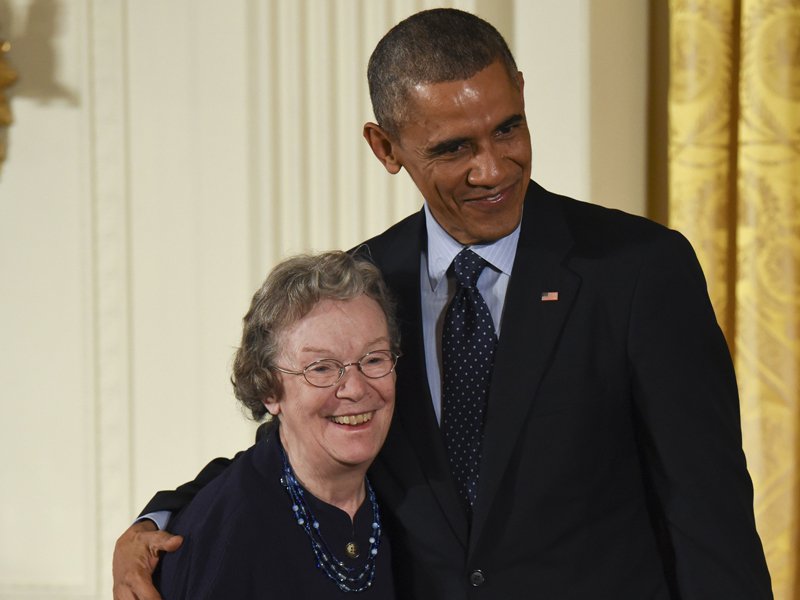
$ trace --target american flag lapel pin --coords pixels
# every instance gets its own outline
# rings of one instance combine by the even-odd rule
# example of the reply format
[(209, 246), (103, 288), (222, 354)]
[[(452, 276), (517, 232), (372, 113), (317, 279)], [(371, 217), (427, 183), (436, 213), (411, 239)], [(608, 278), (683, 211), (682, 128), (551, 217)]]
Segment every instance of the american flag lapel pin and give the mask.
[(547, 302), (558, 301), (559, 297), (559, 293), (556, 291), (550, 291), (546, 292), (541, 292), (541, 302)]

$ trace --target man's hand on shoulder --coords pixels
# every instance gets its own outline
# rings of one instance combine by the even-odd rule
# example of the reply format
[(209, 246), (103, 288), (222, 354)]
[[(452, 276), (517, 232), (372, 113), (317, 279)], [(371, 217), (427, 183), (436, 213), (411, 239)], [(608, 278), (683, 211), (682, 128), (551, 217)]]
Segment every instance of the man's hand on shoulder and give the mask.
[(112, 563), (114, 600), (160, 600), (161, 596), (154, 587), (152, 581), (152, 574), (158, 563), (161, 552), (172, 552), (178, 549), (182, 543), (183, 538), (165, 531), (158, 531), (154, 522), (146, 519), (130, 526), (116, 542)]

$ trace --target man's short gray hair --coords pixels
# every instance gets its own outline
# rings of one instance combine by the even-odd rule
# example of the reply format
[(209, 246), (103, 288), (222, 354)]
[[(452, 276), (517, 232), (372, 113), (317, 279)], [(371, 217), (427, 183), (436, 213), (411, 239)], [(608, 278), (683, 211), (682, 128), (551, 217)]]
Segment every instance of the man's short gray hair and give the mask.
[(491, 24), (470, 13), (454, 9), (431, 9), (414, 14), (392, 28), (380, 41), (371, 55), (368, 66), (368, 83), (373, 110), (377, 123), (392, 136), (397, 136), (407, 114), (408, 92), (415, 85), (468, 79), (498, 60), (503, 63), (512, 81), (516, 84), (518, 71), (513, 57), (504, 39)]

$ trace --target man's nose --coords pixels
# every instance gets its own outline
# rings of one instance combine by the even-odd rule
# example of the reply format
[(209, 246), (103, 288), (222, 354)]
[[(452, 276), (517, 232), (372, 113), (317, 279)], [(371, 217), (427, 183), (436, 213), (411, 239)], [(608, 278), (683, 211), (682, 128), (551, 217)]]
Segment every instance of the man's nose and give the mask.
[(501, 155), (498, 148), (492, 145), (486, 147), (480, 148), (473, 158), (471, 167), (467, 177), (467, 181), (470, 185), (490, 188), (502, 182), (505, 175), (504, 166), (503, 168), (504, 159)]

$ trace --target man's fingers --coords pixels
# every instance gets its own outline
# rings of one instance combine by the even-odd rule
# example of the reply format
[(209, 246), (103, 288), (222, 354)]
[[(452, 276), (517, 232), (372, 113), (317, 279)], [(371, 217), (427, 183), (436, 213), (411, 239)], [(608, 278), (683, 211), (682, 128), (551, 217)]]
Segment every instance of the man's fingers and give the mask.
[(161, 596), (153, 585), (149, 574), (144, 575), (140, 572), (131, 572), (119, 580), (115, 580), (113, 589), (114, 595), (114, 600), (162, 600)]
[(114, 585), (114, 600), (162, 600), (161, 596), (152, 584), (149, 578), (140, 577), (133, 575), (128, 580)]
[(117, 541), (114, 553), (112, 568), (114, 580), (113, 594), (115, 600), (162, 600), (160, 595), (152, 584), (152, 573), (157, 565), (162, 552), (172, 552), (178, 549), (184, 539), (164, 531), (155, 531), (155, 525), (150, 521), (142, 521), (131, 526)]
[(115, 584), (113, 590), (113, 600), (137, 600), (136, 597), (130, 589), (117, 584)]
[(148, 537), (153, 536), (157, 536), (149, 539), (149, 548), (152, 556), (158, 557), (160, 552), (174, 552), (180, 547), (183, 541), (182, 536), (170, 534), (169, 532), (164, 531), (160, 531), (152, 534), (148, 534)]

